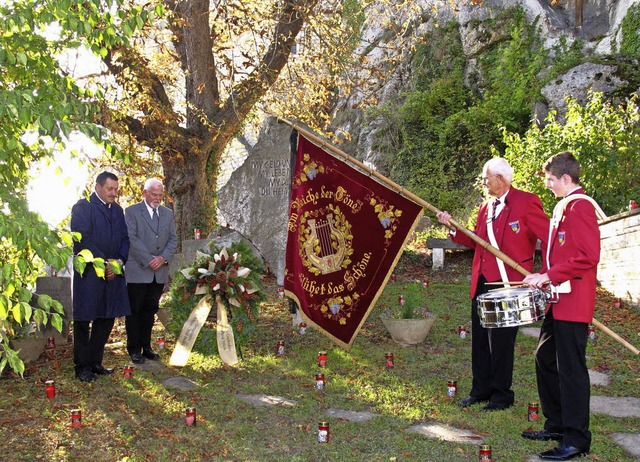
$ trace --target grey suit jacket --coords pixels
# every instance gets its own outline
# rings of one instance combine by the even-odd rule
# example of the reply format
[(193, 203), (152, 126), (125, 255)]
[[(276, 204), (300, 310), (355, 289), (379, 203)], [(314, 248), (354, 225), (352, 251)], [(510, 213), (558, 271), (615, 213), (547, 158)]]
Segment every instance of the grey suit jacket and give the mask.
[[(159, 222), (156, 228), (144, 201), (128, 207), (125, 211), (125, 217), (130, 243), (129, 258), (126, 264), (125, 273), (127, 283), (152, 283), (155, 274), (156, 282), (165, 284), (168, 280), (169, 264), (177, 247), (178, 241), (175, 229), (173, 213), (169, 208), (162, 206), (158, 207)], [(168, 263), (155, 271), (151, 270), (148, 266), (154, 256), (163, 256)]]

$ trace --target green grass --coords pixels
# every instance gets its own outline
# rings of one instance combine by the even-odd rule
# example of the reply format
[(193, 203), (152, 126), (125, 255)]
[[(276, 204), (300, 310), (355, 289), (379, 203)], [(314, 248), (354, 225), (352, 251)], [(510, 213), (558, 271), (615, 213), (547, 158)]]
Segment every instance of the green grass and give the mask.
[[(87, 385), (72, 378), (71, 346), (57, 347), (60, 369), (56, 371), (52, 360), (42, 360), (28, 367), (29, 376), (23, 380), (6, 373), (0, 382), (0, 436), (4, 444), (2, 460), (91, 461), (428, 461), (441, 462), (477, 460), (478, 446), (440, 441), (404, 431), (415, 423), (438, 422), (477, 432), (492, 446), (494, 461), (523, 461), (554, 443), (522, 440), (520, 433), (531, 425), (526, 418), (528, 401), (537, 401), (533, 353), (537, 339), (518, 334), (514, 378), (515, 406), (503, 412), (484, 413), (477, 407), (461, 410), (447, 396), (447, 380), (457, 380), (460, 398), (466, 396), (471, 385), (470, 337), (459, 339), (456, 327), (469, 321), (468, 283), (431, 282), (428, 289), (404, 279), (387, 287), (349, 352), (334, 346), (330, 340), (310, 328), (303, 337), (293, 330), (285, 302), (277, 298), (274, 284), (267, 285), (269, 300), (264, 304), (256, 335), (242, 351), (243, 361), (236, 367), (225, 367), (218, 358), (193, 354), (185, 369), (163, 367), (135, 371), (133, 379), (125, 380), (120, 372)], [(393, 343), (378, 317), (385, 304), (397, 303), (398, 293), (417, 293), (419, 301), (438, 317), (424, 344), (402, 348)], [(594, 387), (593, 394), (640, 397), (638, 358), (599, 332), (597, 344), (589, 346), (589, 366), (610, 374), (611, 384), (607, 387)], [(614, 432), (640, 432), (640, 419), (592, 415), (592, 455), (603, 461), (633, 461), (607, 436)], [(240, 400), (236, 395), (260, 393), (279, 396), (298, 402), (292, 407), (255, 407)], [(378, 416), (362, 424), (326, 417), (325, 412), (328, 408), (375, 412)], [(319, 349), (328, 351), (324, 391), (315, 390), (316, 358)], [(199, 384), (193, 392), (162, 387), (164, 379), (182, 375)], [(106, 352), (105, 365), (121, 368), (128, 360), (124, 347), (116, 344)], [(332, 438), (328, 444), (317, 444), (317, 423), (324, 420), (330, 422)], [(196, 427), (185, 427), (184, 408), (195, 405), (199, 419)], [(72, 430), (69, 421), (70, 409), (82, 408), (83, 426)], [(51, 401), (45, 398), (44, 381), (54, 378), (59, 395)], [(167, 364), (175, 340), (159, 329), (154, 333), (167, 336), (167, 349), (162, 351), (162, 362)], [(396, 368), (386, 371), (384, 353), (393, 350)], [(614, 329), (627, 338), (638, 333), (623, 323)], [(285, 357), (275, 356), (276, 341), (285, 339)], [(123, 325), (119, 321), (111, 340), (123, 340)]]

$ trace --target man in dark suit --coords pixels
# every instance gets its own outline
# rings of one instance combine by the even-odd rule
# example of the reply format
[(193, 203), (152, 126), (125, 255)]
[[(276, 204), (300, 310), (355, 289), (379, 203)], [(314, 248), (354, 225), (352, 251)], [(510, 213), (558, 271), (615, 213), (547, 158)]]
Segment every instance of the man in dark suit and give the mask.
[(163, 289), (169, 278), (169, 263), (176, 249), (178, 241), (173, 218), (173, 212), (161, 204), (163, 197), (163, 184), (159, 179), (151, 178), (146, 181), (143, 190), (143, 201), (125, 209), (125, 218), (131, 244), (129, 259), (126, 268), (126, 278), (132, 313), (126, 318), (127, 350), (134, 363), (143, 363), (145, 359), (156, 360), (160, 357), (151, 347), (151, 334)]
[[(513, 405), (515, 394), (511, 391), (515, 343), (518, 327), (507, 327), (485, 328), (481, 326), (477, 298), (491, 289), (487, 282), (521, 281), (523, 276), (511, 267), (505, 267), (504, 263), (463, 233), (456, 233), (448, 221), (451, 217), (448, 212), (439, 212), (437, 217), (440, 222), (451, 229), (450, 236), (454, 241), (475, 250), (472, 268), (470, 295), (472, 299), (472, 387), (468, 397), (459, 402), (460, 406), (467, 407), (476, 403), (487, 403), (482, 410), (493, 411), (505, 409)], [(533, 271), (534, 257), (537, 241), (546, 242), (549, 219), (544, 212), (540, 199), (534, 194), (519, 190), (511, 186), (514, 171), (504, 158), (494, 158), (485, 163), (482, 175), (483, 185), (491, 198), (480, 206), (474, 232), (478, 236), (503, 252), (529, 271)]]
[[(73, 328), (75, 375), (81, 381), (90, 382), (95, 380), (97, 375), (113, 374), (113, 369), (102, 367), (104, 348), (113, 326), (115, 317), (129, 315), (130, 311), (124, 275), (115, 273), (107, 263), (104, 277), (99, 277), (96, 273), (93, 264), (89, 263), (82, 275), (74, 270), (73, 283)], [(129, 251), (129, 241), (122, 208), (115, 202), (119, 186), (117, 176), (109, 172), (102, 172), (96, 177), (95, 191), (88, 200), (82, 198), (72, 208), (70, 229), (81, 234), (81, 240), (74, 243), (74, 253), (78, 254), (82, 250), (87, 249), (97, 258), (103, 258), (105, 262), (116, 261), (120, 268), (126, 262)]]
[(562, 198), (555, 207), (548, 239), (548, 271), (529, 275), (523, 279), (530, 287), (540, 288), (550, 284), (552, 293), (557, 292), (557, 300), (549, 305), (542, 326), (536, 356), (536, 370), (538, 391), (546, 421), (542, 431), (527, 431), (522, 434), (524, 438), (538, 440), (557, 440), (561, 442), (557, 447), (539, 454), (541, 458), (551, 460), (568, 460), (574, 457), (587, 454), (590, 450), (591, 434), (589, 430), (590, 384), (585, 355), (589, 324), (592, 320), (595, 308), (597, 267), (600, 256), (600, 235), (596, 213), (599, 208), (591, 198), (585, 195), (579, 184), (580, 164), (571, 152), (562, 152), (550, 158), (544, 166), (546, 187), (552, 190), (556, 197)]

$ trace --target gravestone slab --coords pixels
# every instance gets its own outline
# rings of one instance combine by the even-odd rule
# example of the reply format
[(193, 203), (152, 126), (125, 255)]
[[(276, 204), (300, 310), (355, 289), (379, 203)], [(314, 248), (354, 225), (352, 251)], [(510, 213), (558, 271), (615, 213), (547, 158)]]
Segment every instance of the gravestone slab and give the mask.
[(158, 369), (167, 367), (160, 361), (155, 361), (146, 359), (144, 363), (138, 364), (134, 364), (133, 366), (135, 369), (147, 371)]
[(631, 397), (618, 397), (596, 396), (591, 396), (590, 401), (590, 407), (591, 413), (598, 414), (604, 414), (615, 417), (640, 417), (640, 399)]
[(58, 301), (63, 305), (64, 315), (62, 331), (58, 332), (49, 322), (46, 327), (40, 334), (44, 337), (53, 337), (57, 345), (66, 344), (68, 341), (70, 326), (73, 317), (72, 314), (71, 277), (46, 277), (38, 277), (36, 281), (36, 292), (40, 294), (46, 294)]
[(168, 388), (176, 388), (185, 391), (189, 391), (194, 389), (198, 387), (196, 383), (185, 377), (172, 377), (167, 379), (163, 383), (163, 385)]
[(213, 232), (206, 239), (192, 240), (184, 240), (182, 243), (182, 253), (175, 254), (170, 264), (170, 271), (172, 274), (182, 268), (193, 264), (197, 256), (198, 251), (209, 253), (211, 242), (218, 248), (230, 248), (233, 243), (243, 242), (249, 245), (255, 255), (262, 258), (261, 252), (247, 239), (238, 232), (226, 227), (221, 227), (217, 232)]
[(480, 444), (484, 441), (483, 437), (471, 431), (457, 428), (444, 424), (433, 422), (434, 423), (421, 424), (417, 424), (407, 428), (406, 432), (418, 433), (426, 436), (430, 438), (438, 439), (446, 441), (461, 443)]
[(519, 330), (523, 335), (536, 338), (539, 338), (540, 334), (540, 327), (521, 327)]
[(609, 375), (593, 370), (588, 370), (590, 381), (591, 386), (597, 385), (598, 386), (609, 386)]
[(271, 271), (276, 277), (278, 284), (282, 285), (284, 278), (284, 268), (290, 184), (290, 153), (289, 140), (292, 130), (288, 125), (278, 124), (275, 118), (269, 118), (265, 123), (256, 144), (248, 150), (248, 155), (243, 165), (233, 172), (228, 182), (218, 191), (218, 207), (223, 221), (231, 228), (236, 230), (252, 243), (259, 251)]
[(432, 268), (434, 271), (438, 270), (442, 270), (444, 265), (444, 249), (439, 248), (441, 249), (433, 249), (432, 252), (432, 257), (433, 261), (432, 264)]
[(47, 338), (43, 337), (36, 338), (13, 339), (10, 341), (11, 348), (18, 352), (18, 357), (26, 364), (37, 360), (44, 351), (47, 343)]
[(348, 421), (359, 422), (364, 422), (369, 420), (377, 416), (378, 414), (366, 411), (353, 411), (330, 408), (324, 413), (329, 417)]
[(278, 406), (291, 407), (296, 405), (297, 401), (278, 396), (262, 394), (237, 394), (236, 396), (241, 400), (249, 404), (257, 406)]
[(640, 461), (640, 434), (636, 433), (612, 433), (612, 438), (617, 444), (625, 449), (630, 455), (635, 456)]

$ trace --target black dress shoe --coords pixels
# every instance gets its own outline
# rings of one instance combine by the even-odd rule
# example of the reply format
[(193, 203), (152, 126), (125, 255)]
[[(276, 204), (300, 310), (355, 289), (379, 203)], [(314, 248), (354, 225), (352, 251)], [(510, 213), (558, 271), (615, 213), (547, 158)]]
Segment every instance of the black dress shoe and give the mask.
[(487, 412), (503, 410), (510, 408), (514, 404), (512, 403), (498, 403), (490, 402), (490, 403), (483, 407), (482, 410), (483, 411)]
[(458, 406), (465, 408), (478, 403), (485, 403), (489, 402), (489, 399), (484, 399), (476, 398), (471, 396), (467, 396), (469, 397), (463, 399), (458, 402)]
[(562, 442), (560, 445), (553, 449), (537, 454), (540, 458), (548, 460), (561, 460), (559, 461), (569, 460), (575, 457), (581, 457), (587, 455), (589, 451), (587, 450), (582, 450)]
[(85, 382), (91, 382), (95, 381), (97, 377), (96, 376), (91, 370), (85, 369), (80, 371), (76, 371), (76, 376), (80, 381)]
[(544, 429), (540, 431), (525, 431), (520, 435), (524, 438), (532, 440), (553, 440), (562, 441), (563, 437), (562, 433), (551, 432)]
[(154, 361), (160, 359), (160, 355), (158, 354), (150, 348), (143, 348), (142, 355), (143, 357)]
[(99, 364), (100, 365), (95, 365), (91, 370), (94, 374), (99, 375), (107, 375), (115, 373), (113, 368), (106, 368)]
[(145, 362), (145, 358), (139, 353), (134, 353), (130, 355), (130, 357), (132, 362), (137, 364), (141, 364)]

